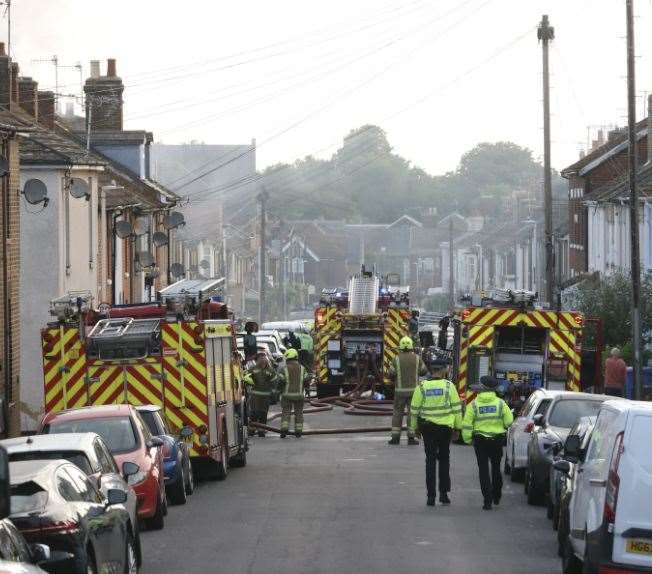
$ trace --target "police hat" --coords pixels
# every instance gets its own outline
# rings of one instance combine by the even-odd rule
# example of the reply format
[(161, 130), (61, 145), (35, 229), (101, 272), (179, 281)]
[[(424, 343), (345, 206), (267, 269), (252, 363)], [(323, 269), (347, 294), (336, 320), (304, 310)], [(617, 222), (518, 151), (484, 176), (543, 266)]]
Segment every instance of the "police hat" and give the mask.
[(439, 356), (439, 355), (434, 354), (428, 357), (427, 362), (428, 367), (436, 369), (440, 369), (445, 368), (449, 366), (450, 362), (448, 358)]
[(480, 379), (480, 384), (478, 385), (480, 390), (497, 390), (501, 384), (500, 380), (494, 377), (490, 376), (482, 376)]

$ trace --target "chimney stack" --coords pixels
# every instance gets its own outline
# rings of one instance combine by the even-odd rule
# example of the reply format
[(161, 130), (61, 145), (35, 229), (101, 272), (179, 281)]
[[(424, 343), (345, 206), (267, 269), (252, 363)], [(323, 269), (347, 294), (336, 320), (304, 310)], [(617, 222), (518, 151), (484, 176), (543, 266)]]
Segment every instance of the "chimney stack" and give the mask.
[(11, 80), (10, 84), (11, 88), (11, 99), (12, 103), (17, 104), (19, 99), (18, 81), (19, 73), (19, 65), (15, 62), (11, 62)]
[(38, 119), (38, 105), (37, 90), (38, 86), (37, 82), (30, 77), (18, 77), (18, 103), (21, 108), (34, 119)]
[(0, 106), (5, 109), (10, 109), (11, 105), (11, 62), (9, 58), (6, 54), (4, 42), (0, 42)]
[(91, 132), (104, 131), (123, 131), (123, 98), (124, 86), (122, 80), (116, 74), (116, 59), (108, 59), (107, 64), (107, 76), (99, 76), (99, 61), (91, 61), (91, 77), (86, 80), (84, 87), (86, 99), (86, 125), (90, 122)]
[(55, 126), (55, 93), (51, 91), (38, 91), (37, 95), (38, 101), (38, 123), (47, 128), (53, 130)]

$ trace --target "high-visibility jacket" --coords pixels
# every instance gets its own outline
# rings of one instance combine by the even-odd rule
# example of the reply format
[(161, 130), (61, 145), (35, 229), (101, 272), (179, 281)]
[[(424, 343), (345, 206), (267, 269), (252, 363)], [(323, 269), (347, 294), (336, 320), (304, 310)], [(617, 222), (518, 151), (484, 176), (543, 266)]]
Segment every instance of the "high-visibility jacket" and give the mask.
[(503, 435), (513, 422), (513, 415), (507, 404), (503, 400), (498, 397), (494, 391), (482, 391), (477, 396), (467, 407), (463, 422), (462, 435), (465, 442), (470, 443), (474, 435), (478, 434), (486, 437), (493, 438)]
[(283, 383), (282, 398), (295, 399), (304, 398), (304, 383), (311, 378), (311, 374), (295, 359), (286, 361), (286, 366), (279, 376)]
[(429, 380), (420, 382), (414, 391), (411, 403), (411, 416), (410, 427), (416, 431), (419, 419), (460, 430), (462, 422), (462, 407), (460, 399), (454, 384), (445, 379)]
[(412, 395), (419, 381), (419, 376), (423, 376), (427, 374), (427, 370), (424, 363), (418, 355), (411, 351), (401, 351), (396, 356), (389, 371), (389, 377), (395, 380), (395, 395), (402, 396)]
[(277, 376), (276, 372), (270, 367), (261, 368), (257, 367), (254, 367), (245, 375), (244, 380), (247, 385), (251, 387), (249, 391), (252, 396), (263, 396), (267, 397), (271, 396)]
[(297, 336), (300, 342), (301, 346), (301, 350), (312, 352), (314, 347), (313, 342), (312, 336), (307, 333), (299, 333)]

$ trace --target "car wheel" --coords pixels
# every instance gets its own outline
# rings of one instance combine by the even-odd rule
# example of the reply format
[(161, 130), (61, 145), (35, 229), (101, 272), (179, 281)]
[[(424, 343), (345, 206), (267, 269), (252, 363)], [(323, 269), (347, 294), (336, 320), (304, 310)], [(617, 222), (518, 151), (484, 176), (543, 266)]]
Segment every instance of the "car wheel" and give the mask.
[(186, 481), (182, 461), (178, 461), (178, 464), (180, 475), (177, 480), (173, 483), (169, 489), (169, 496), (170, 502), (174, 505), (181, 505), (185, 504), (187, 500), (186, 489)]
[(569, 539), (567, 538), (564, 544), (564, 549), (562, 559), (562, 570), (563, 574), (582, 574), (582, 570), (583, 566), (581, 561), (575, 556)]
[(128, 535), (126, 543), (125, 563), (124, 574), (137, 574), (138, 570), (138, 563), (137, 554), (133, 537), (130, 533)]
[(247, 454), (245, 446), (243, 445), (237, 455), (236, 455), (230, 459), (229, 464), (232, 467), (245, 467), (247, 463)]
[(160, 495), (158, 499), (155, 513), (152, 517), (147, 520), (147, 525), (149, 529), (154, 530), (160, 530), (164, 528), (164, 523), (165, 517), (163, 501), (161, 500)]
[(186, 483), (186, 495), (192, 495), (194, 491), (195, 487), (194, 474), (193, 470), (192, 465), (189, 460), (188, 465), (188, 469), (186, 475), (187, 478)]
[(163, 487), (162, 491), (163, 511), (163, 515), (166, 516), (168, 515), (168, 501), (167, 494), (164, 484)]

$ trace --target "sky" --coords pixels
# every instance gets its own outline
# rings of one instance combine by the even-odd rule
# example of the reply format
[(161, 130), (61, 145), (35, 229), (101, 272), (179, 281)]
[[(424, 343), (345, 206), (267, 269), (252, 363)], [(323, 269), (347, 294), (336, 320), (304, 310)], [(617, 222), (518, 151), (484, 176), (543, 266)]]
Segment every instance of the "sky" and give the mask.
[[(626, 118), (625, 0), (307, 0), (246, 0), (238, 2), (147, 0), (12, 0), (12, 57), (19, 62), (22, 74), (34, 77), (42, 90), (56, 87), (52, 62), (34, 62), (59, 57), (59, 93), (80, 95), (79, 62), (85, 79), (92, 59), (101, 60), (104, 74), (107, 58), (116, 58), (118, 73), (125, 82), (125, 128), (152, 130), (157, 142), (180, 143), (194, 140), (214, 144), (245, 144), (256, 138), (258, 169), (310, 155), (329, 158), (351, 129), (371, 122), (384, 128), (395, 151), (432, 175), (454, 170), (462, 154), (481, 142), (510, 141), (529, 148), (540, 159), (543, 145), (541, 50), (535, 29), (545, 12), (557, 32), (551, 49), (552, 161), (558, 170), (572, 163), (600, 126), (624, 125)], [(652, 92), (652, 35), (642, 33), (652, 26), (652, 0), (636, 0), (638, 117), (644, 114), (645, 93)], [(0, 20), (0, 40), (7, 38), (7, 19)]]

